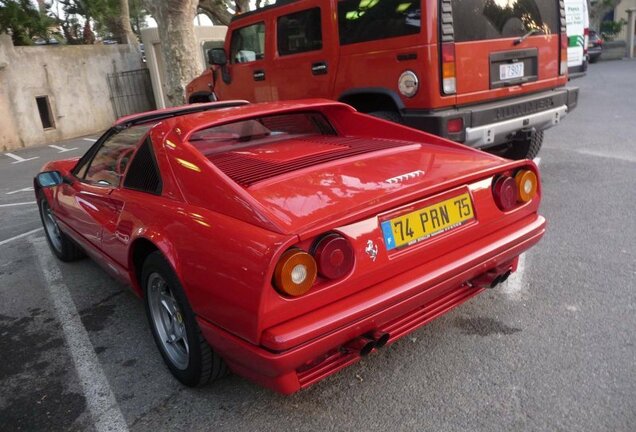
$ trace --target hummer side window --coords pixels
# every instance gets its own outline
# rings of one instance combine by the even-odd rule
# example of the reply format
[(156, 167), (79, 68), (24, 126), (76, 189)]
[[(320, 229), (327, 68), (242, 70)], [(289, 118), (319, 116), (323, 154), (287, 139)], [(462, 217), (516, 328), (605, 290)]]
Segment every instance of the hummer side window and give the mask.
[(421, 24), (421, 10), (419, 1), (406, 2), (402, 0), (339, 0), (338, 5), (338, 22), (340, 41), (341, 45), (370, 41), (415, 34), (420, 32)]
[(233, 32), (230, 47), (230, 59), (231, 63), (244, 63), (264, 59), (265, 33), (265, 24), (261, 22), (238, 29)]
[(311, 9), (282, 16), (277, 19), (277, 38), (278, 54), (283, 55), (294, 54), (322, 49), (322, 41), (321, 22), (320, 7)]

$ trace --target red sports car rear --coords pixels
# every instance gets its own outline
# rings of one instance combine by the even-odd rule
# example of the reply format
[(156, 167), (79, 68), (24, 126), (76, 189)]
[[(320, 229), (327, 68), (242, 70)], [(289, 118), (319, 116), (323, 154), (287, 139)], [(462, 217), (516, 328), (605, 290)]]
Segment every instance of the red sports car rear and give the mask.
[[(109, 199), (117, 209), (109, 220), (102, 219), (102, 238), (97, 242), (81, 230), (95, 213), (66, 212), (57, 199), (83, 187), (81, 163), (52, 164), (44, 169), (69, 180), (52, 186), (36, 183), (44, 219), (53, 212), (63, 234), (94, 256), (103, 257), (145, 297), (149, 319), (158, 346), (171, 371), (185, 384), (196, 385), (221, 374), (221, 360), (237, 373), (286, 394), (302, 389), (409, 333), (489, 287), (504, 281), (515, 270), (517, 257), (541, 239), (546, 221), (539, 215), (540, 189), (536, 166), (530, 161), (508, 161), (431, 135), (361, 114), (340, 103), (317, 100), (235, 106), (204, 104), (194, 113), (153, 114), (136, 121), (151, 126), (137, 136), (131, 152), (114, 157), (121, 184), (109, 177)], [(149, 193), (127, 186), (148, 183), (148, 167), (136, 162), (141, 158), (154, 161), (161, 183)], [(129, 119), (118, 128), (134, 128), (135, 119)], [(199, 330), (206, 342), (198, 343)]]

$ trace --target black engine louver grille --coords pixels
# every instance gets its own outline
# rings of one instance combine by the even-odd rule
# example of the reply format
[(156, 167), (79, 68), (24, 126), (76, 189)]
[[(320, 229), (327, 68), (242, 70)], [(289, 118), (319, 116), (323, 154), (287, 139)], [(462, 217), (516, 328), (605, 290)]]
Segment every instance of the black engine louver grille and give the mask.
[(151, 147), (151, 143), (148, 138), (140, 147), (131, 163), (124, 183), (124, 187), (130, 189), (156, 194), (161, 194), (162, 186), (162, 182)]

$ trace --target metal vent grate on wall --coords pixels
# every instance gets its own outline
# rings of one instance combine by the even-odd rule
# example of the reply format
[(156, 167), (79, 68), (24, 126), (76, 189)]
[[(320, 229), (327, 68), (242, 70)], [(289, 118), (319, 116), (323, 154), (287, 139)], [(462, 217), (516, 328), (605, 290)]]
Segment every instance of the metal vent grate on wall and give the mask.
[(161, 177), (152, 151), (150, 137), (140, 147), (131, 163), (124, 181), (124, 187), (130, 189), (156, 194), (161, 194), (162, 186)]

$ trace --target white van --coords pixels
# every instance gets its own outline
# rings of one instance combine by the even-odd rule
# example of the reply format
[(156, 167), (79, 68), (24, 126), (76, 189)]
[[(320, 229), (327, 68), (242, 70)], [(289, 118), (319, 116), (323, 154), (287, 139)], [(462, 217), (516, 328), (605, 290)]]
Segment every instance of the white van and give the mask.
[(567, 29), (568, 43), (567, 58), (568, 56), (568, 73), (570, 78), (577, 78), (584, 75), (588, 65), (588, 60), (587, 56), (589, 32), (589, 18), (587, 6), (587, 0), (565, 0), (565, 12)]

